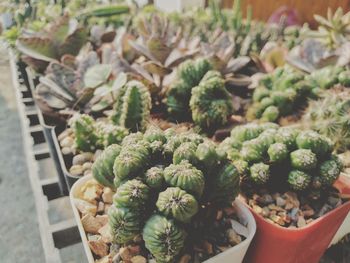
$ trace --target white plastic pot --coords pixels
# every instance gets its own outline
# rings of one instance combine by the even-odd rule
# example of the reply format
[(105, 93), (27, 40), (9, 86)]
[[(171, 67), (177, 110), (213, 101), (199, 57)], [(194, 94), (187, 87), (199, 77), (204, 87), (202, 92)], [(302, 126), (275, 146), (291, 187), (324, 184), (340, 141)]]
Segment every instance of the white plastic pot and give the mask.
[(172, 12), (176, 11), (180, 12), (186, 9), (188, 9), (194, 7), (204, 7), (204, 0), (154, 0), (154, 5), (160, 10), (166, 12)]
[[(254, 218), (252, 214), (249, 210), (240, 200), (236, 199), (234, 203), (240, 222), (247, 226), (248, 231), (248, 235), (244, 241), (237, 245), (211, 258), (204, 262), (209, 263), (231, 263), (233, 262), (238, 263), (242, 262), (244, 257), (253, 238), (256, 232), (256, 223)], [(92, 176), (85, 176), (75, 182), (70, 192), (70, 200), (73, 210), (73, 211), (81, 237), (85, 252), (89, 263), (94, 263), (93, 255), (88, 245), (88, 241), (77, 209), (74, 200), (77, 196), (81, 188), (88, 180), (92, 179)]]

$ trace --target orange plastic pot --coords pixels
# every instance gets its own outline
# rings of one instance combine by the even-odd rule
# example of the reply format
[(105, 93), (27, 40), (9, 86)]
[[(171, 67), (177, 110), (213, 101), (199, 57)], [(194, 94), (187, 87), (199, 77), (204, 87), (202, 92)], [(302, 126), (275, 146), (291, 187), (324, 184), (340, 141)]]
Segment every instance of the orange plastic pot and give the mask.
[[(249, 263), (317, 263), (320, 259), (331, 242), (334, 236), (350, 210), (350, 201), (349, 201), (321, 217), (304, 227), (299, 229), (292, 229), (284, 228), (274, 224), (270, 223), (251, 209), (252, 213), (256, 220), (257, 226), (257, 232), (249, 249), (244, 262)], [(335, 185), (343, 194), (350, 194), (350, 185), (349, 180), (341, 176)]]

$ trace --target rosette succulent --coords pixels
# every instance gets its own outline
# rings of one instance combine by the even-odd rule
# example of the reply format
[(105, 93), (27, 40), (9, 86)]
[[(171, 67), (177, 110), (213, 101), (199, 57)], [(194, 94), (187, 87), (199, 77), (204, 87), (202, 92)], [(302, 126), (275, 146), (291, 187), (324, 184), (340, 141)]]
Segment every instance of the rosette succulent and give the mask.
[(122, 245), (127, 244), (137, 236), (141, 235), (148, 250), (158, 262), (175, 262), (179, 253), (183, 250), (187, 240), (187, 235), (205, 222), (198, 214), (229, 206), (238, 194), (240, 177), (237, 168), (225, 158), (217, 153), (216, 145), (205, 138), (190, 131), (177, 134), (173, 129), (163, 131), (153, 126), (147, 129), (144, 134), (139, 132), (126, 136), (120, 145), (110, 145), (98, 158), (92, 168), (94, 178), (103, 185), (116, 188), (116, 193), (113, 198), (113, 208), (109, 211), (110, 224), (115, 242)]
[[(281, 181), (292, 189), (298, 191), (303, 191), (309, 189), (313, 190), (317, 186), (312, 182), (319, 181), (324, 189), (332, 185), (339, 175), (342, 169), (342, 162), (334, 155), (332, 155), (334, 148), (330, 139), (312, 130), (305, 130), (301, 131), (297, 129), (289, 127), (281, 127), (272, 123), (257, 124), (251, 123), (249, 124), (235, 127), (231, 132), (231, 136), (223, 141), (219, 147), (219, 152), (223, 153), (237, 165), (242, 176), (246, 176), (252, 182), (257, 185), (261, 185), (272, 186), (282, 188)], [(318, 190), (321, 188), (317, 185)]]

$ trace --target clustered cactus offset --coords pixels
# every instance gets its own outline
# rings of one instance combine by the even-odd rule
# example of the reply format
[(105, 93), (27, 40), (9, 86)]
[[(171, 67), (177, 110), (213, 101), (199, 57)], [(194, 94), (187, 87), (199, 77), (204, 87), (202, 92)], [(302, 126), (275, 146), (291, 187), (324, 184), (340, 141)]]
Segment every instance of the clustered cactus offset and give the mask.
[(129, 133), (127, 129), (123, 127), (114, 125), (110, 123), (103, 121), (96, 121), (90, 116), (86, 114), (75, 114), (69, 121), (69, 125), (72, 129), (74, 134), (75, 144), (75, 148), (80, 151), (94, 152), (97, 149), (103, 149), (108, 146), (112, 144), (120, 143), (123, 139)]
[(305, 75), (288, 66), (281, 68), (277, 68), (274, 72), (269, 74), (261, 80), (259, 86), (254, 90), (253, 97), (253, 103), (248, 110), (247, 115), (248, 120), (260, 119), (262, 121), (272, 122), (277, 121), (279, 117), (289, 115), (306, 103), (306, 98), (310, 95), (312, 88), (309, 81), (305, 81)]
[(284, 183), (293, 190), (300, 191), (311, 189), (316, 191), (331, 186), (338, 177), (342, 169), (342, 163), (338, 157), (332, 153), (334, 149), (330, 139), (312, 130), (306, 130), (302, 131), (289, 127), (280, 127), (276, 124), (270, 123), (259, 124), (252, 123), (235, 127), (231, 132), (231, 136), (223, 141), (219, 147), (221, 153), (226, 153), (237, 167), (243, 176), (247, 176), (255, 185), (270, 185), (275, 183), (280, 188)]
[(194, 221), (200, 210), (211, 209), (217, 209), (230, 205), (237, 195), (239, 190), (239, 173), (233, 164), (216, 152), (216, 144), (197, 134), (191, 132), (177, 133), (172, 129), (163, 131), (153, 126), (148, 128), (144, 134), (138, 132), (125, 137), (121, 145), (111, 145), (101, 154), (95, 162), (92, 169), (94, 178), (101, 184), (117, 189), (116, 193), (113, 198), (113, 205), (109, 213), (109, 220), (115, 242), (122, 245), (130, 243), (136, 236), (142, 235), (146, 247), (158, 262), (174, 262), (179, 254), (185, 246), (186, 238), (195, 227)]
[(169, 90), (167, 98), (167, 106), (170, 117), (178, 121), (184, 120), (190, 116), (191, 116), (195, 124), (205, 131), (209, 131), (225, 125), (229, 116), (233, 113), (233, 108), (231, 96), (225, 87), (224, 79), (218, 71), (211, 70), (212, 67), (208, 60), (204, 59), (198, 59), (194, 61), (189, 60), (181, 64), (178, 70), (178, 80)]

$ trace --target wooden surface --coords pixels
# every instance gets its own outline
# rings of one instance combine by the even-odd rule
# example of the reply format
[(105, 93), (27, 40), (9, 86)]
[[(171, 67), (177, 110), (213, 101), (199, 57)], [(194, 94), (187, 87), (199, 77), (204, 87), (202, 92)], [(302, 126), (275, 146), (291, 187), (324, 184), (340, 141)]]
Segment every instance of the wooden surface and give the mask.
[[(280, 7), (284, 5), (297, 9), (300, 16), (301, 21), (310, 23), (312, 26), (316, 26), (313, 18), (313, 14), (319, 14), (325, 16), (327, 12), (327, 8), (330, 7), (334, 12), (338, 7), (342, 7), (344, 10), (349, 11), (350, 9), (350, 0), (241, 0), (243, 10), (246, 10), (247, 5), (251, 5), (253, 10), (253, 18), (260, 20), (267, 20), (274, 11)], [(232, 8), (233, 0), (222, 0), (223, 7), (228, 8)]]

